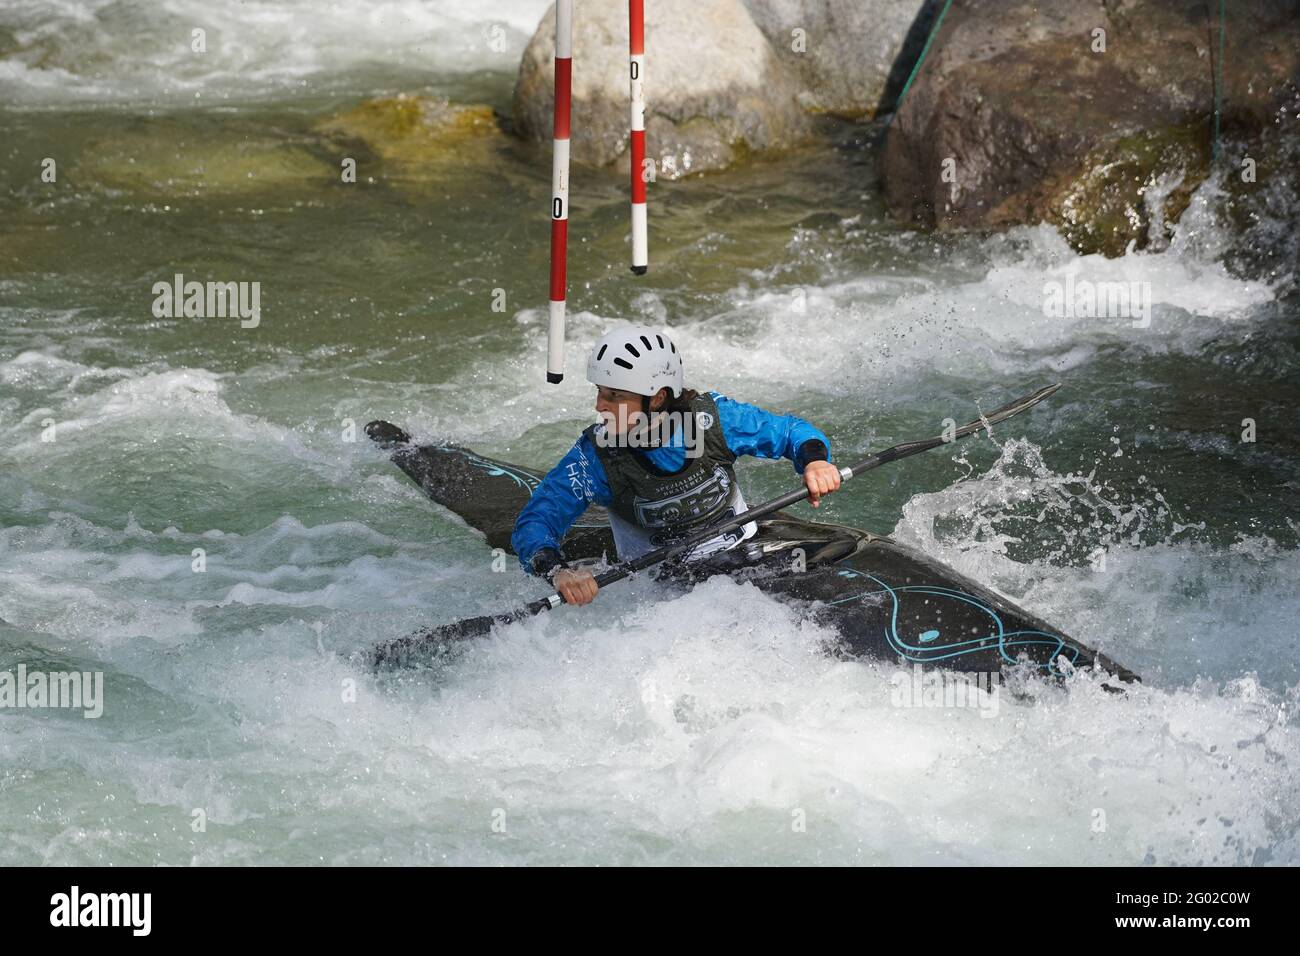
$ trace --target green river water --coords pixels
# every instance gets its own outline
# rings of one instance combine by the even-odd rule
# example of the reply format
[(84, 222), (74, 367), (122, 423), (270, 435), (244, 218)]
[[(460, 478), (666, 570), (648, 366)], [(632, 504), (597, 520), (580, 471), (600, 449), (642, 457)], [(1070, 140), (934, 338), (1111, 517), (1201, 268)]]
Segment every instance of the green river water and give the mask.
[[(574, 168), (567, 379), (544, 384), (550, 150), (495, 134), (428, 168), (363, 157), (359, 183), (340, 182), (337, 151), (315, 128), (364, 100), (405, 91), (508, 111), (516, 59), (543, 5), (504, 2), (467, 14), (412, 0), (354, 35), (330, 20), (320, 49), (302, 47), (310, 5), (92, 4), (98, 25), (43, 1), (0, 13), (0, 441), (0, 666), (104, 672), (105, 715), (0, 710), (0, 863), (1293, 863), (1300, 849), (1297, 481), (1300, 437), (1294, 208), (1274, 203), (1248, 230), (1229, 225), (1215, 180), (1200, 188), (1173, 241), (1114, 260), (1078, 256), (1046, 225), (991, 235), (928, 236), (888, 221), (874, 170), (882, 128), (825, 120), (821, 144), (721, 173), (651, 187), (651, 273), (629, 275), (626, 179), (615, 171)], [(687, 383), (816, 422), (843, 461), (941, 428), (1053, 380), (1065, 385), (1049, 405), (969, 444), (891, 465), (827, 500), (817, 515), (912, 543), (1145, 675), (1146, 684), (1119, 700), (1085, 680), (1001, 712), (901, 711), (889, 705), (891, 667), (825, 657), (816, 628), (750, 586), (716, 578), (685, 597), (659, 600), (650, 581), (509, 629), (440, 672), (376, 679), (351, 655), (418, 626), (518, 604), (542, 593), (512, 562), (499, 574), (477, 533), (429, 501), (365, 440), (360, 426), (377, 417), (517, 463), (549, 468), (595, 415), (583, 375), (586, 349), (618, 318), (669, 327), (686, 357)], [(1151, 284), (1153, 321), (1045, 317), (1042, 288), (1067, 276)], [(261, 320), (155, 317), (152, 286), (174, 276), (261, 283)], [(139, 54), (141, 39), (202, 17), (243, 51), (209, 65)], [(790, 489), (788, 463), (748, 462), (739, 473), (750, 502)], [(509, 25), (505, 55), (478, 42), (495, 22)], [(44, 158), (57, 160), (58, 182), (41, 181)]]

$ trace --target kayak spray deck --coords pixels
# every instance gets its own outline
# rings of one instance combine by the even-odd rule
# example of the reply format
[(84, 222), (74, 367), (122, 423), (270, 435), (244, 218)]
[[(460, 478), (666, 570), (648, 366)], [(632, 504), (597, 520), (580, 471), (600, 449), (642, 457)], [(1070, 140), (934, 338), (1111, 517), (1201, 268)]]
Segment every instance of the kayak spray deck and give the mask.
[[(1058, 677), (1075, 669), (1095, 667), (1128, 682), (1139, 678), (1133, 672), (1071, 638), (1003, 598), (915, 550), (861, 529), (808, 521), (780, 514), (758, 521), (759, 532), (745, 544), (761, 573), (737, 574), (778, 599), (805, 605), (813, 620), (832, 629), (841, 637), (835, 652), (849, 656), (968, 672), (994, 673), (1025, 663)], [(510, 540), (515, 520), (544, 475), (449, 444), (416, 445), (402, 429), (382, 421), (368, 424), (367, 435), (391, 451), (393, 461), (434, 501), (448, 508), (485, 536), (489, 546), (513, 553)], [(594, 504), (580, 517), (560, 544), (567, 560), (579, 562), (614, 558), (615, 548), (605, 509)]]

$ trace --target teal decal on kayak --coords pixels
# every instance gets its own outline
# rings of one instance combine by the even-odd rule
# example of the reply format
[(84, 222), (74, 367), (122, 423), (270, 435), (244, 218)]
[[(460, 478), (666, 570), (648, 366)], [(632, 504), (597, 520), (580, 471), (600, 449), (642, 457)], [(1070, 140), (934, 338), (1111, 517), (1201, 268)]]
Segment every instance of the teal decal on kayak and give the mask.
[[(1055, 661), (1063, 654), (1071, 664), (1077, 662), (1080, 650), (1069, 645), (1059, 636), (1036, 630), (1007, 631), (1000, 615), (985, 602), (974, 596), (954, 589), (935, 585), (914, 585), (894, 587), (871, 574), (844, 568), (837, 575), (847, 578), (866, 578), (878, 584), (882, 590), (858, 593), (826, 604), (831, 605), (868, 600), (886, 595), (891, 602), (890, 619), (884, 635), (891, 648), (906, 660), (921, 663), (931, 663), (986, 651), (992, 642), (996, 642), (998, 652), (1005, 662), (1012, 665), (1020, 663), (1014, 652), (1030, 646), (1048, 646), (1050, 663), (1037, 665), (1054, 674), (1062, 674)], [(930, 629), (919, 634), (916, 645), (908, 643), (899, 632), (898, 621), (902, 595), (923, 595), (954, 600), (966, 604), (988, 616), (989, 631), (980, 637), (946, 643), (933, 644), (940, 636), (940, 630)]]
[(465, 452), (464, 456), (467, 461), (483, 470), (491, 477), (505, 476), (514, 481), (518, 486), (531, 494), (540, 483), (540, 479), (530, 474), (513, 470), (505, 467), (498, 463), (485, 460), (469, 453)]

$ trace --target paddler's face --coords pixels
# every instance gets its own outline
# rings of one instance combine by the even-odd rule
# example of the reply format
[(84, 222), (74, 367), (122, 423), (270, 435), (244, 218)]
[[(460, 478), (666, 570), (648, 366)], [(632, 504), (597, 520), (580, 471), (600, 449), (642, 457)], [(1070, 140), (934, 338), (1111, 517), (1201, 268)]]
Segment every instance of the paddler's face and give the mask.
[[(610, 431), (616, 434), (623, 434), (630, 424), (635, 422), (633, 416), (641, 413), (643, 408), (643, 396), (635, 393), (604, 387), (598, 387), (595, 409)], [(661, 389), (650, 401), (650, 409), (654, 411), (659, 410), (666, 403), (668, 389)]]

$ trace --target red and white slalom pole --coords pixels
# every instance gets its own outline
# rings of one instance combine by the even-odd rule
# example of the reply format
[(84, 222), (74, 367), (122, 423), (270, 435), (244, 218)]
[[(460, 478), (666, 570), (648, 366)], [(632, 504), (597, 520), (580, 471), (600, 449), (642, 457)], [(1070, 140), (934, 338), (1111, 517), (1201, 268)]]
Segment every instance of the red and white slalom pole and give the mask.
[(647, 186), (645, 174), (645, 107), (643, 89), (644, 64), (644, 0), (629, 0), (630, 48), (630, 121), (632, 250), (631, 271), (637, 275), (644, 275), (648, 268), (647, 207)]
[(571, 111), (572, 44), (572, 0), (556, 0), (554, 78), (555, 82), (554, 115), (553, 175), (551, 209), (551, 257), (548, 338), (547, 381), (553, 385), (563, 380), (567, 279), (567, 235), (569, 212), (570, 119)]

